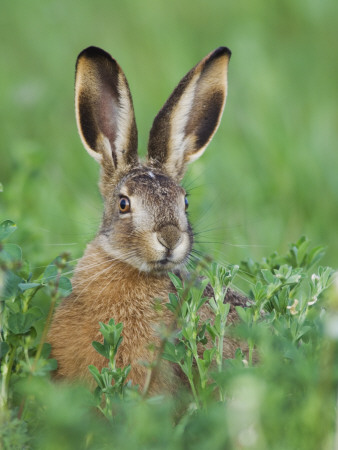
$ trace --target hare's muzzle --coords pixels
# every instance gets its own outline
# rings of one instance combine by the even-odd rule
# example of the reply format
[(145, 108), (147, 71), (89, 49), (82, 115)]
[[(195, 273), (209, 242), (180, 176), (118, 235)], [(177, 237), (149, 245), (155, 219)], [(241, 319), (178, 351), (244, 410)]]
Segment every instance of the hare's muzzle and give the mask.
[(157, 233), (157, 238), (161, 245), (162, 244), (169, 252), (169, 253), (177, 247), (181, 243), (183, 236), (182, 238), (182, 233), (176, 226), (172, 225), (166, 225), (161, 228)]

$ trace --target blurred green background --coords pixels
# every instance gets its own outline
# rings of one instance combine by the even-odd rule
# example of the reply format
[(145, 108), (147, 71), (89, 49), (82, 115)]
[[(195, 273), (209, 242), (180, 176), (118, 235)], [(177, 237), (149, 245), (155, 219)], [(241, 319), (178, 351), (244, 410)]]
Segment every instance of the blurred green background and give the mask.
[(112, 54), (124, 69), (132, 91), (139, 132), (139, 148), (144, 155), (152, 120), (179, 80), (206, 54), (220, 45), (227, 45), (233, 53), (229, 69), (229, 95), (221, 126), (204, 156), (190, 167), (184, 184), (191, 189), (190, 206), (191, 216), (205, 251), (214, 254), (219, 261), (237, 263), (247, 255), (257, 258), (276, 249), (283, 251), (290, 242), (305, 234), (316, 244), (328, 245), (325, 263), (337, 266), (338, 235), (337, 231), (338, 215), (338, 120), (337, 113), (338, 73), (338, 2), (334, 0), (227, 1), (183, 0), (68, 1), (21, 0), (1, 3), (0, 26), (1, 69), (0, 74), (0, 181), (3, 185), (0, 201), (0, 218), (17, 221), (20, 230), (14, 236), (36, 265), (45, 263), (64, 250), (70, 250), (74, 258), (80, 256), (86, 243), (94, 236), (99, 225), (102, 208), (97, 186), (99, 168), (83, 148), (76, 130), (73, 102), (74, 67), (77, 54), (88, 45), (100, 46)]

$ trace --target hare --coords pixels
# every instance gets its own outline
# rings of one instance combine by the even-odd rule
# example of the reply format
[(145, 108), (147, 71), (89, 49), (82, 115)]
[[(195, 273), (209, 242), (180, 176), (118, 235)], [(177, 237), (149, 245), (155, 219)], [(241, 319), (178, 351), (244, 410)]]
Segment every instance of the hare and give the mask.
[[(227, 47), (220, 47), (205, 57), (182, 79), (154, 120), (150, 133), (147, 161), (140, 162), (137, 155), (137, 131), (132, 100), (126, 77), (117, 62), (101, 48), (89, 47), (79, 54), (76, 65), (75, 99), (77, 125), (81, 139), (87, 151), (101, 165), (100, 189), (104, 203), (104, 213), (101, 227), (96, 237), (88, 246), (74, 273), (72, 294), (63, 300), (55, 313), (49, 334), (53, 357), (58, 361), (57, 378), (91, 380), (87, 365), (94, 364), (100, 369), (106, 365), (106, 360), (93, 349), (91, 341), (100, 340), (99, 321), (107, 323), (111, 317), (124, 324), (123, 341), (119, 349), (117, 365), (131, 364), (130, 380), (142, 388), (146, 378), (146, 368), (141, 361), (150, 361), (155, 357), (149, 349), (149, 343), (158, 343), (156, 324), (173, 322), (172, 314), (164, 308), (158, 312), (154, 306), (154, 299), (161, 299), (165, 302), (173, 288), (167, 272), (178, 272), (185, 266), (193, 246), (193, 232), (187, 216), (188, 203), (185, 190), (179, 185), (188, 164), (201, 156), (218, 128), (227, 96), (227, 70), (231, 52)], [(173, 392), (177, 381), (172, 367), (164, 361), (151, 387), (152, 392)], [(245, 304), (245, 298), (230, 290), (225, 300), (233, 304)], [(238, 344), (228, 340), (225, 344), (225, 356), (232, 356)], [(209, 315), (209, 308), (205, 304), (201, 314)], [(232, 307), (231, 318), (235, 315)]]

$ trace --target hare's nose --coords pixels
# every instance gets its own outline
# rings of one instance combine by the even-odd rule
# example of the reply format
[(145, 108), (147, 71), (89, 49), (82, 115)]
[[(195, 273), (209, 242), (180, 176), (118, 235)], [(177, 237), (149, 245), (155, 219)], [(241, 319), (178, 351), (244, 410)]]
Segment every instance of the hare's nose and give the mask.
[(178, 246), (182, 239), (182, 234), (180, 230), (175, 226), (171, 225), (167, 225), (163, 227), (157, 232), (157, 238), (160, 243), (169, 250), (173, 250), (174, 249)]

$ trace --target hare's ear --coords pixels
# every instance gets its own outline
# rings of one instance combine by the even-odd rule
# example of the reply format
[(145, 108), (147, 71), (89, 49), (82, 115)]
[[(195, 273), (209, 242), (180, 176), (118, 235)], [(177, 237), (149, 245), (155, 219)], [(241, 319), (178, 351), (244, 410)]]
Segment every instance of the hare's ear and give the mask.
[(160, 168), (173, 177), (178, 180), (182, 178), (184, 174), (186, 163), (191, 162), (198, 158), (204, 151), (212, 138), (218, 127), (224, 107), (227, 93), (227, 68), (231, 53), (227, 47), (220, 47), (208, 55), (199, 63), (183, 78), (156, 117), (151, 130), (148, 147), (148, 156), (150, 165)]
[(79, 54), (76, 65), (75, 98), (76, 116), (79, 133), (83, 143), (88, 152), (92, 156), (104, 166), (120, 169), (137, 161), (137, 132), (131, 95), (127, 81), (122, 70), (116, 61), (106, 52), (96, 47), (89, 47)]

